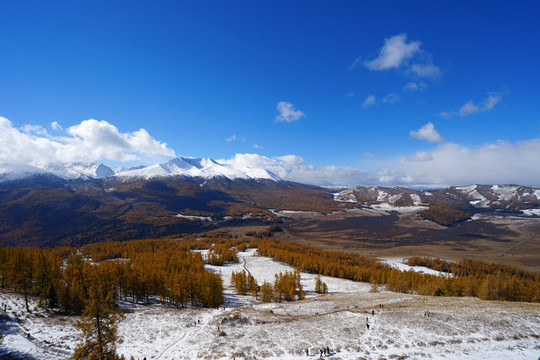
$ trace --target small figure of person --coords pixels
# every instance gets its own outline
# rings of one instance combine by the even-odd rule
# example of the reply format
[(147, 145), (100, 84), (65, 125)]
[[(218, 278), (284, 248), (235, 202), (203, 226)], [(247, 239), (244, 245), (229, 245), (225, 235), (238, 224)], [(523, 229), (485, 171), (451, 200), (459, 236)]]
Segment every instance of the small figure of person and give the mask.
[(375, 313), (373, 309), (372, 311), (372, 315), (373, 317)]
[(370, 327), (369, 323), (366, 323), (367, 329), (368, 331), (370, 328)]
[(328, 355), (330, 355), (330, 350), (328, 346), (327, 345), (326, 350)]
[(309, 356), (309, 351), (307, 347), (305, 350), (306, 356)]

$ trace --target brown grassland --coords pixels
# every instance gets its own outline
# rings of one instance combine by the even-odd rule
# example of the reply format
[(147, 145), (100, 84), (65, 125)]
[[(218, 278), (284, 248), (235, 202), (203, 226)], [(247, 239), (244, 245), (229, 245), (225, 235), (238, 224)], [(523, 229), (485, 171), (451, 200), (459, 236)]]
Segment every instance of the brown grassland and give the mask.
[[(450, 227), (446, 227), (421, 219), (416, 213), (402, 214), (358, 210), (358, 211), (334, 213), (326, 215), (313, 213), (308, 215), (302, 214), (283, 217), (280, 226), (283, 230), (272, 235), (278, 239), (317, 247), (321, 249), (343, 251), (370, 257), (399, 257), (422, 256), (435, 257), (452, 261), (459, 261), (463, 258), (513, 266), (529, 271), (540, 272), (540, 218), (530, 218), (499, 214), (484, 215), (478, 220), (463, 222)], [(226, 228), (220, 229), (239, 235), (249, 231), (263, 231), (268, 228), (264, 226), (252, 226), (248, 227)], [(527, 240), (502, 255), (504, 251), (526, 239)]]

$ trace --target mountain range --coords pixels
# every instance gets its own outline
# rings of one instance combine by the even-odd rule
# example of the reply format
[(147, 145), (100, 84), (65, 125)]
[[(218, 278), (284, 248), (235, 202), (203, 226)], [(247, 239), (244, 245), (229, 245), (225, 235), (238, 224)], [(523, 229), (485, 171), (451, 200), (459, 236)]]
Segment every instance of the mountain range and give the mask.
[(494, 212), (533, 217), (540, 216), (540, 188), (516, 185), (479, 185), (455, 186), (442, 189), (419, 190), (400, 187), (361, 186), (339, 189), (328, 189), (284, 180), (266, 169), (230, 166), (211, 159), (180, 157), (161, 164), (125, 169), (113, 169), (102, 164), (88, 163), (10, 165), (0, 164), (0, 244), (37, 245), (80, 244), (98, 241), (140, 238), (210, 230), (234, 226), (280, 224), (284, 211), (302, 212), (306, 211), (327, 214), (365, 208), (384, 214), (407, 212), (448, 227), (472, 218), (477, 214)]
[(237, 179), (266, 179), (280, 181), (278, 176), (263, 168), (237, 167), (232, 165), (220, 163), (212, 159), (208, 158), (178, 157), (163, 163), (147, 166), (139, 166), (127, 169), (114, 169), (100, 163), (43, 163), (35, 162), (23, 165), (15, 164), (0, 163), (0, 182), (11, 181), (46, 175), (57, 177), (64, 180), (79, 180), (100, 179), (114, 177), (125, 180), (134, 179), (145, 179), (174, 176), (182, 176), (207, 179), (215, 177), (224, 177), (232, 180)]

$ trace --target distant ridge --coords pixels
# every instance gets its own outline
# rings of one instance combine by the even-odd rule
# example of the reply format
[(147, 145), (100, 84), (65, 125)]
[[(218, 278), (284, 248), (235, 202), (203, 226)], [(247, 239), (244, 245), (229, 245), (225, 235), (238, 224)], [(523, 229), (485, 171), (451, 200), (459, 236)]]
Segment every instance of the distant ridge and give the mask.
[(237, 167), (227, 164), (222, 164), (210, 158), (178, 157), (163, 163), (147, 166), (138, 166), (127, 169), (115, 170), (101, 163), (85, 163), (81, 162), (67, 163), (32, 163), (24, 165), (0, 163), (0, 182), (17, 180), (50, 174), (64, 180), (78, 180), (101, 179), (115, 177), (123, 180), (136, 179), (147, 179), (174, 176), (179, 176), (208, 179), (216, 177), (224, 177), (231, 180), (240, 179), (264, 179), (276, 181), (282, 180), (279, 176), (263, 168)]

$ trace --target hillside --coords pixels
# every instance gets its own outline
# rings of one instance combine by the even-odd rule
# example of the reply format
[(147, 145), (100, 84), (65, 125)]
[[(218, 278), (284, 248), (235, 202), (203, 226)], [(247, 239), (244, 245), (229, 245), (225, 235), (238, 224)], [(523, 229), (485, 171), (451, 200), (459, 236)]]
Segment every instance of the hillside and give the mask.
[[(230, 272), (246, 269), (260, 282), (272, 280), (275, 273), (292, 270), (289, 266), (255, 254), (252, 248), (238, 254), (242, 263), (225, 266), (208, 266), (209, 270), (222, 273), (226, 303), (220, 309), (196, 309), (177, 310), (154, 303), (145, 305), (120, 302), (126, 314), (119, 326), (119, 336), (123, 341), (117, 345), (119, 353), (139, 359), (193, 359), (198, 358), (217, 359), (303, 359), (307, 348), (311, 358), (317, 358), (321, 347), (329, 346), (330, 354), (324, 358), (339, 360), (412, 358), (417, 359), (497, 359), (501, 358), (530, 359), (538, 353), (539, 311), (539, 304), (486, 301), (470, 298), (420, 296), (388, 291), (372, 292), (369, 284), (323, 276), (322, 280), (328, 284), (329, 294), (320, 296), (314, 292), (314, 275), (301, 272), (301, 281), (306, 291), (307, 300), (289, 303), (261, 303), (250, 296), (239, 295), (230, 284)], [(20, 323), (11, 322), (9, 332), (0, 355), (7, 353), (29, 359), (63, 359), (70, 355), (79, 339), (74, 324), (76, 318), (47, 312), (37, 307), (35, 301), (31, 302), (32, 313), (25, 312), (22, 297), (11, 293), (0, 292), (0, 301), (7, 304), (9, 317), (20, 317)]]

